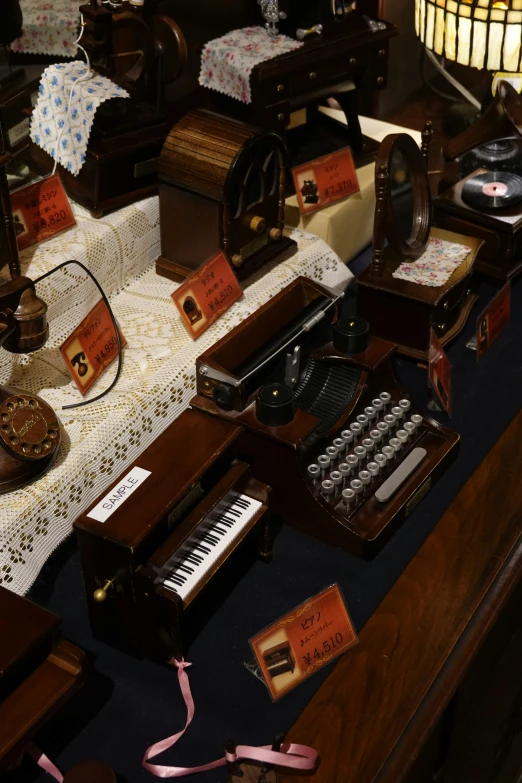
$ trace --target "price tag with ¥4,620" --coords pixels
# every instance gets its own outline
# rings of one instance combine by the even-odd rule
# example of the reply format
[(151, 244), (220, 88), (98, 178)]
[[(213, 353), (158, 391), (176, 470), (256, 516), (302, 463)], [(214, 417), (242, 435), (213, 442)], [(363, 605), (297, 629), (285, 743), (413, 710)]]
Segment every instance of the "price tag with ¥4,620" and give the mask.
[(76, 221), (59, 175), (53, 175), (34, 183), (11, 192), (11, 202), (18, 247), (21, 250), (51, 237), (74, 225)]
[(321, 668), (346, 651), (359, 641), (345, 605), (339, 586), (334, 584), (291, 611), (250, 639), (250, 643), (264, 680), (274, 701), (279, 699)]
[(301, 214), (305, 215), (344, 199), (360, 190), (351, 150), (347, 147), (297, 167), (292, 170), (295, 188)]
[[(60, 350), (72, 377), (82, 394), (85, 395), (95, 382), (118, 355), (117, 339), (113, 322), (108, 309), (104, 301), (100, 300), (81, 323), (61, 346)], [(119, 330), (121, 349), (125, 347), (126, 341), (123, 335)]]

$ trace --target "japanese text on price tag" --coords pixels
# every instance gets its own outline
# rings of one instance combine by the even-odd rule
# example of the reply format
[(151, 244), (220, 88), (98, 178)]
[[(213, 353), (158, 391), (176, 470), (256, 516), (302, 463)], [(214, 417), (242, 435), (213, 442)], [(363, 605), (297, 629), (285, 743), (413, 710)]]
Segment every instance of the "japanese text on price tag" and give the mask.
[[(100, 300), (81, 323), (61, 346), (60, 350), (72, 377), (82, 394), (84, 395), (118, 355), (117, 339), (113, 323), (108, 309), (104, 301)], [(120, 338), (122, 350), (126, 346), (126, 341), (120, 330)]]
[(348, 147), (295, 168), (292, 171), (300, 212), (304, 215), (315, 211), (352, 195), (360, 190), (352, 155)]
[(274, 701), (279, 699), (325, 665), (357, 643), (358, 639), (344, 602), (338, 585), (334, 584), (302, 604), (249, 640), (271, 696)]
[(176, 290), (171, 296), (175, 305), (180, 313), (184, 323), (191, 336), (194, 340), (222, 315), (235, 301), (241, 297), (243, 292), (231, 267), (224, 254), (220, 252), (201, 267)]
[(54, 175), (19, 189), (11, 193), (11, 202), (18, 247), (20, 250), (42, 241), (74, 225), (76, 221), (67, 196), (58, 175)]

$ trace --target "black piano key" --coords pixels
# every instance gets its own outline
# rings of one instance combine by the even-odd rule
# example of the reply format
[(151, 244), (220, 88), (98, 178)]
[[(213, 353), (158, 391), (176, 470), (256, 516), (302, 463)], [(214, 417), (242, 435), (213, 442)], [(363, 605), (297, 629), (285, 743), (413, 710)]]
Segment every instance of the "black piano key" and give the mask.
[(186, 573), (191, 574), (195, 571), (184, 563), (179, 565), (178, 564), (178, 569), (179, 569), (186, 572)]
[(195, 548), (201, 551), (205, 554), (210, 554), (211, 550), (206, 547), (202, 544), (198, 544), (194, 546), (196, 547)]
[(170, 574), (168, 578), (169, 581), (172, 581), (180, 586), (184, 586), (183, 585), (186, 580), (184, 577), (179, 576), (176, 574)]
[(218, 521), (222, 524), (223, 524), (230, 528), (231, 527), (234, 525), (232, 524), (234, 523), (230, 522), (223, 517), (218, 517), (217, 520)]
[(225, 535), (225, 531), (222, 529), (217, 525), (213, 525), (211, 530), (212, 530), (213, 535), (215, 533), (217, 533), (222, 536)]
[(197, 566), (201, 564), (203, 562), (203, 558), (202, 558), (198, 555), (197, 555), (193, 552), (189, 553), (191, 554), (186, 555), (186, 560)]

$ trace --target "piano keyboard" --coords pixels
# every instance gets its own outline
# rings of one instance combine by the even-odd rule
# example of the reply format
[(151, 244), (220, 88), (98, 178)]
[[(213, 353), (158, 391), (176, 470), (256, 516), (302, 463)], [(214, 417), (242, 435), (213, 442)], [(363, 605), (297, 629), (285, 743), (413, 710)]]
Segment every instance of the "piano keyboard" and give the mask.
[(326, 500), (336, 505), (340, 502), (345, 513), (350, 515), (360, 503), (372, 497), (379, 503), (387, 503), (427, 456), (426, 450), (418, 447), (411, 449), (418, 437), (423, 421), (421, 416), (410, 411), (411, 405), (406, 398), (393, 403), (389, 392), (383, 392), (358, 414), (307, 469), (308, 477)]
[(162, 568), (157, 580), (167, 588), (178, 593), (184, 601), (196, 588), (210, 568), (229, 550), (261, 506), (261, 502), (250, 497), (230, 490), (200, 524)]

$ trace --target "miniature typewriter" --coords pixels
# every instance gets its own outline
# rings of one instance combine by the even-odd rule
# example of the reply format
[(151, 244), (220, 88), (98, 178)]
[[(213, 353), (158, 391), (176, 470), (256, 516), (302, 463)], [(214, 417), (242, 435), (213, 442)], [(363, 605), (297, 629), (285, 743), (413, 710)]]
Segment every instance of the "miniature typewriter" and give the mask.
[(228, 582), (236, 580), (253, 555), (270, 557), (270, 532), (266, 511), (270, 487), (252, 477), (249, 466), (232, 455), (233, 444), (241, 432), (241, 427), (188, 409), (135, 461), (133, 468), (115, 482), (75, 523), (79, 544), (92, 631), (95, 636), (128, 650), (139, 657), (148, 657), (165, 662), (182, 653), (228, 588)]
[[(466, 233), (483, 241), (476, 263), (476, 270), (489, 279), (502, 283), (520, 273), (522, 269), (522, 99), (508, 81), (500, 81), (495, 98), (487, 112), (464, 133), (448, 142), (443, 148), (444, 168), (438, 196), (434, 201), (434, 224), (442, 228)], [(476, 165), (470, 172), (470, 161)]]
[(296, 242), (284, 236), (284, 190), (287, 167), (287, 150), (278, 133), (258, 130), (238, 121), (201, 110), (188, 113), (172, 129), (162, 150), (159, 167), (160, 201), (161, 255), (156, 264), (158, 274), (176, 280), (189, 276), (200, 265), (221, 250), (230, 261), (238, 278), (243, 279), (269, 261), (283, 261), (296, 252)]
[[(400, 352), (418, 359), (427, 360), (432, 328), (443, 346), (462, 332), (477, 297), (472, 288), (472, 276), (476, 256), (482, 243), (471, 230), (467, 235), (432, 227), (432, 207), (430, 187), (425, 163), (431, 139), (431, 124), (427, 125), (423, 134), (423, 154), (411, 137), (405, 134), (393, 134), (386, 137), (381, 144), (376, 164), (375, 180), (376, 196), (372, 260), (370, 265), (358, 278), (357, 313), (370, 322), (373, 334), (396, 342)], [(399, 269), (403, 263), (410, 265), (423, 255), (432, 241), (449, 251), (462, 245), (469, 250), (445, 282), (432, 285), (430, 280), (401, 277)], [(430, 261), (431, 266), (436, 267), (438, 257), (435, 252)]]
[[(76, 177), (60, 166), (59, 172), (67, 192), (78, 202), (90, 210), (93, 217), (101, 217), (106, 211), (131, 203), (157, 192), (157, 165), (160, 152), (171, 125), (164, 110), (166, 90), (181, 76), (186, 58), (186, 45), (180, 30), (170, 17), (158, 13), (145, 19), (140, 13), (140, 4), (130, 2), (110, 12), (100, 0), (92, 0), (79, 8), (86, 27), (81, 43), (88, 53), (94, 70), (110, 78), (128, 91), (131, 98), (115, 98), (103, 103), (96, 112), (84, 164)], [(54, 160), (34, 142), (30, 149), (31, 167), (41, 174), (52, 171)]]
[(455, 452), (460, 437), (420, 412), (400, 389), (392, 366), (396, 345), (369, 335), (367, 322), (357, 318), (337, 318), (338, 300), (326, 288), (300, 277), (197, 359), (197, 395), (190, 404), (214, 418), (243, 428), (233, 447), (238, 458), (250, 465), (254, 476), (272, 487), (269, 504), (288, 524), (360, 556), (370, 557), (381, 547), (436, 481)]
[(58, 631), (59, 618), (50, 612), (0, 586), (0, 589), (0, 687), (0, 773), (16, 763), (32, 738), (77, 691), (84, 682), (86, 666), (85, 654), (80, 649), (61, 637)]
[[(213, 107), (219, 112), (259, 127), (283, 133), (290, 152), (291, 165), (295, 166), (347, 146), (351, 146), (357, 166), (374, 159), (378, 144), (361, 134), (358, 110), (359, 95), (366, 99), (372, 92), (385, 88), (387, 79), (389, 40), (399, 32), (393, 24), (371, 20), (355, 9), (352, 0), (282, 0), (257, 3), (253, 0), (232, 0), (224, 4), (213, 4), (202, 0), (180, 3), (173, 0), (161, 0), (158, 5), (162, 12), (171, 13), (183, 31), (189, 51), (186, 71), (179, 83), (184, 100), (192, 100), (192, 106)], [(265, 24), (272, 34), (280, 32), (303, 41), (303, 47), (256, 64), (250, 76), (251, 102), (245, 103), (211, 89), (198, 87), (202, 51), (207, 43), (232, 31)], [(318, 109), (333, 97), (346, 116), (347, 124), (337, 121)]]

